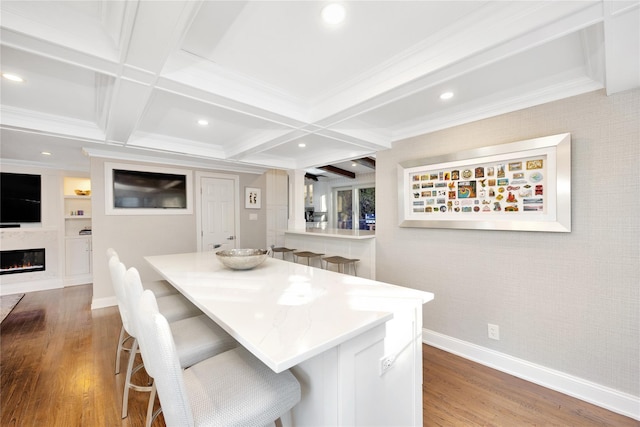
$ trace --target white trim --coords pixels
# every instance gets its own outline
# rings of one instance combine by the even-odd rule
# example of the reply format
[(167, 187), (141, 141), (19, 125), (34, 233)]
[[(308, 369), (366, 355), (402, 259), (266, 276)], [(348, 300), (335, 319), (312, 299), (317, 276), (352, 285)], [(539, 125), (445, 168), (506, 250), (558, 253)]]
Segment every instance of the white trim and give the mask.
[(517, 377), (590, 403), (640, 421), (640, 397), (629, 394), (577, 377), (499, 352), (426, 329), (423, 329), (423, 342), (429, 345)]
[[(93, 157), (131, 162), (133, 161), (164, 165), (170, 164), (179, 167), (197, 168), (209, 170), (213, 169), (232, 172), (254, 174), (258, 175), (267, 171), (268, 167), (219, 159), (209, 158), (186, 158), (174, 152), (167, 152), (146, 148), (127, 145), (128, 152), (122, 145), (109, 145), (107, 149), (98, 149), (91, 147), (82, 147), (83, 154), (89, 157)], [(168, 157), (157, 157), (164, 155)]]
[(66, 276), (64, 279), (64, 285), (65, 287), (85, 285), (88, 284), (92, 284), (93, 280), (93, 274), (84, 274), (83, 275), (73, 276)]
[(92, 299), (91, 310), (93, 310), (110, 307), (115, 306), (117, 305), (117, 301), (116, 296), (109, 296), (111, 297), (98, 298), (94, 298)]
[(7, 295), (19, 293), (24, 293), (63, 288), (63, 284), (61, 279), (50, 279), (46, 280), (41, 280), (25, 282), (11, 283), (7, 284), (3, 283), (0, 287), (0, 295)]

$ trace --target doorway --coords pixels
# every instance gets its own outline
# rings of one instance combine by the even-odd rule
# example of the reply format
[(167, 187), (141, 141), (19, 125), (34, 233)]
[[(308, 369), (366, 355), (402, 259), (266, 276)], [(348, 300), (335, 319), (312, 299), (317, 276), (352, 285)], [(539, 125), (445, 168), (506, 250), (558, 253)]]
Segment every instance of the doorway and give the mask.
[(196, 206), (198, 251), (215, 251), (232, 249), (236, 248), (238, 243), (239, 207), (239, 177), (235, 175), (196, 172), (197, 191)]

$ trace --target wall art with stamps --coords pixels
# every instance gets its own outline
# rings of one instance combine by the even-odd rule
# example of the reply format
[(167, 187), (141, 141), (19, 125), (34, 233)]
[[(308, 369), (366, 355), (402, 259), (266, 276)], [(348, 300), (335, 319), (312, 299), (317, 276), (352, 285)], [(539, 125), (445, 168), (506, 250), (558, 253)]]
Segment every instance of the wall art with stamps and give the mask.
[(403, 162), (397, 167), (400, 186), (400, 227), (407, 227), (567, 232), (571, 232), (571, 135), (567, 133), (483, 148), (441, 156)]

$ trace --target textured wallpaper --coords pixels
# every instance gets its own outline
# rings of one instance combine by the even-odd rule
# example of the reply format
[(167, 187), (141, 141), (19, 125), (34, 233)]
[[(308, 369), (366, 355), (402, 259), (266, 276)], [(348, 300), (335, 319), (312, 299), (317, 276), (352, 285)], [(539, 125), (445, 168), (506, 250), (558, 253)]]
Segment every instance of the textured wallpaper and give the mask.
[[(634, 90), (610, 96), (598, 91), (397, 142), (392, 149), (378, 153), (376, 178), (377, 204), (377, 276), (380, 280), (434, 292), (436, 299), (424, 307), (424, 328), (488, 348), (634, 395), (640, 395), (640, 227), (640, 91)], [(400, 162), (567, 132), (572, 134), (572, 233), (399, 228), (397, 166)], [(500, 341), (488, 340), (487, 323), (500, 325)]]

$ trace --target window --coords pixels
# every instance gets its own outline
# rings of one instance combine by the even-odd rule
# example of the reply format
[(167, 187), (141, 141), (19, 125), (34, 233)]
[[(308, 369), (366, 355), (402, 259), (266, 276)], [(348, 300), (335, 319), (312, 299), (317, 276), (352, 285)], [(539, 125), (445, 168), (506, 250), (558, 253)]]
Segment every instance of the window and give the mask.
[(335, 196), (336, 224), (336, 228), (345, 229), (374, 230), (376, 221), (375, 216), (375, 187), (365, 186), (360, 187), (349, 187), (337, 188), (334, 192)]

